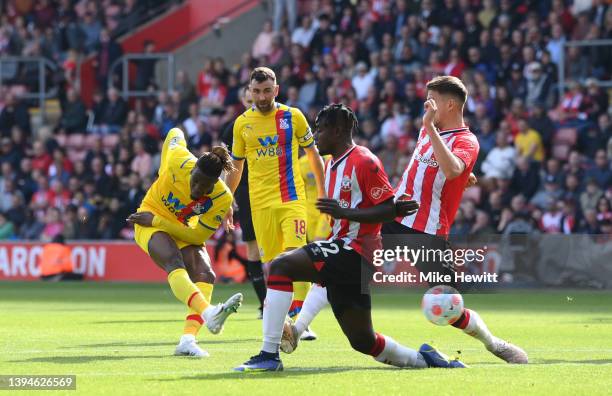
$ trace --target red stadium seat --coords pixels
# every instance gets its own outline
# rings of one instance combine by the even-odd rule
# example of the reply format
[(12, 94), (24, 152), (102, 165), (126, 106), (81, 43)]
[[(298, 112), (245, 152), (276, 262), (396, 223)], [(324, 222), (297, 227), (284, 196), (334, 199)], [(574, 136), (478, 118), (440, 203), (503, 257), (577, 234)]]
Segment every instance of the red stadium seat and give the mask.
[(85, 138), (85, 148), (90, 149), (94, 147), (95, 143), (97, 140), (102, 138), (101, 136), (94, 134), (87, 134)]
[(69, 135), (67, 140), (66, 145), (69, 148), (80, 149), (84, 148), (85, 140), (85, 138), (83, 134), (71, 134), (73, 135)]
[(119, 136), (116, 134), (111, 134), (103, 137), (103, 144), (105, 148), (109, 149), (113, 149), (119, 142)]
[(87, 152), (86, 150), (81, 150), (70, 148), (67, 151), (67, 155), (69, 160), (73, 163), (84, 160), (86, 156)]
[(560, 143), (562, 144), (557, 144), (553, 145), (552, 152), (553, 157), (561, 161), (567, 161), (568, 158), (571, 150), (571, 146), (564, 144)]
[(572, 146), (576, 145), (577, 137), (577, 132), (576, 128), (561, 128), (554, 134), (553, 144), (566, 144)]

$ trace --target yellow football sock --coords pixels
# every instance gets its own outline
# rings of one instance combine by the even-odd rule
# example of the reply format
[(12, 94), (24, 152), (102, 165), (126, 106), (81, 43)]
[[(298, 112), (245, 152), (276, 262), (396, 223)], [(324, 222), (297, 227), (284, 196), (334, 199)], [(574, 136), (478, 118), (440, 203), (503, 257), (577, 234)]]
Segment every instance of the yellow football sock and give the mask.
[(288, 314), (292, 319), (297, 320), (298, 315), (301, 310), (303, 303), (309, 291), (311, 286), (311, 282), (293, 282), (293, 300)]
[[(202, 326), (203, 322), (202, 318), (197, 313), (193, 308), (189, 308), (189, 312), (186, 318), (184, 328), (184, 334), (190, 334), (196, 336)], [(214, 285), (209, 283), (201, 282), (196, 282), (195, 284), (202, 294), (206, 301), (210, 304)]]
[(190, 308), (194, 310), (196, 314), (201, 315), (204, 310), (210, 305), (198, 288), (191, 280), (186, 270), (181, 268), (172, 271), (168, 276), (168, 281), (172, 291), (177, 299), (185, 304)]

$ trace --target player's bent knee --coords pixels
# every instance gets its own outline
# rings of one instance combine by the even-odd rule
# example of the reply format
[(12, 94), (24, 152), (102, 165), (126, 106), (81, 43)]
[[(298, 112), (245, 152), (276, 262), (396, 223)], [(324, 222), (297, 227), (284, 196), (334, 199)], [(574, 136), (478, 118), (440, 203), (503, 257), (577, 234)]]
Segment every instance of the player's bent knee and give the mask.
[(185, 265), (181, 257), (179, 256), (173, 256), (164, 261), (163, 267), (166, 272), (169, 273), (177, 269), (185, 269)]

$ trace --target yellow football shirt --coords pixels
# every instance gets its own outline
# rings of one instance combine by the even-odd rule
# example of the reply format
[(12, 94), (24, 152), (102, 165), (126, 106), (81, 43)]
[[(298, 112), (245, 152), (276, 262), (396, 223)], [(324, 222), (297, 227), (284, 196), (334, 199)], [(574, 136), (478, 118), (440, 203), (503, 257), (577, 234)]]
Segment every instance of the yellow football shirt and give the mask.
[(211, 237), (220, 225), (233, 200), (231, 193), (223, 181), (219, 180), (215, 185), (212, 193), (195, 201), (190, 198), (190, 184), (191, 172), (196, 163), (197, 159), (187, 148), (183, 132), (179, 128), (174, 128), (169, 131), (163, 145), (160, 167), (157, 180), (153, 183), (144, 198), (140, 210), (149, 210), (155, 215), (153, 226), (158, 227), (180, 240), (194, 244), (201, 244)]
[(541, 138), (539, 133), (533, 129), (528, 129), (527, 134), (520, 133), (515, 136), (515, 145), (520, 155), (523, 156), (527, 155), (531, 149), (534, 144), (536, 147), (533, 153), (533, 160), (540, 162), (544, 160), (545, 153)]
[(264, 115), (254, 106), (246, 111), (236, 119), (233, 132), (232, 156), (236, 159), (246, 159), (249, 170), (249, 191), (252, 211), (293, 201), (305, 200), (304, 183), (299, 173), (298, 150), (299, 146), (306, 148), (314, 144), (313, 135), (305, 117), (299, 109), (276, 103), (274, 110)]

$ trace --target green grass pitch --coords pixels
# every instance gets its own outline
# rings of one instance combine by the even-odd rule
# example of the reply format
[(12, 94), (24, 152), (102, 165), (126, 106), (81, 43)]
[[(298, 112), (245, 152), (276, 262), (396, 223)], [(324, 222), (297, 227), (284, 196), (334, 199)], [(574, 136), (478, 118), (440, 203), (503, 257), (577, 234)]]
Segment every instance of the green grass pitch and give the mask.
[(461, 350), (461, 358), (472, 367), (465, 370), (402, 370), (377, 363), (371, 358), (353, 351), (339, 329), (329, 308), (323, 311), (312, 326), (321, 338), (313, 342), (302, 342), (295, 354), (282, 356), (286, 371), (279, 373), (233, 373), (231, 369), (259, 351), (262, 325), (256, 318), (256, 300), (249, 285), (216, 287), (213, 298), (216, 303), (239, 290), (245, 293), (245, 303), (237, 315), (230, 317), (222, 334), (215, 336), (202, 330), (199, 343), (212, 355), (202, 360), (171, 356), (181, 333), (185, 311), (172, 295), (167, 285), (80, 283), (70, 284), (0, 283), (0, 374), (76, 374), (78, 393), (86, 394), (249, 395), (263, 394), (338, 395), (430, 395), (511, 395), (518, 394), (557, 395), (561, 394), (582, 395), (609, 394), (612, 387), (612, 294), (592, 291), (518, 291), (510, 293), (466, 295), (466, 305), (477, 310), (496, 334), (520, 345), (529, 353), (531, 364), (524, 366), (507, 365), (484, 350), (480, 343), (452, 328), (430, 325), (420, 314), (420, 293), (377, 292), (374, 296), (373, 318), (376, 330), (393, 337), (407, 346), (418, 348), (422, 342), (432, 342), (449, 355)]

